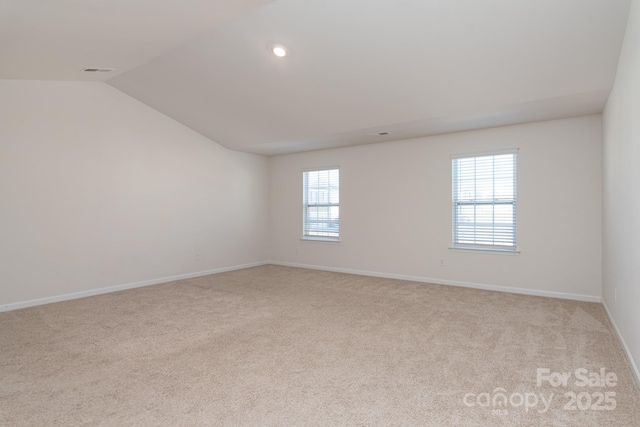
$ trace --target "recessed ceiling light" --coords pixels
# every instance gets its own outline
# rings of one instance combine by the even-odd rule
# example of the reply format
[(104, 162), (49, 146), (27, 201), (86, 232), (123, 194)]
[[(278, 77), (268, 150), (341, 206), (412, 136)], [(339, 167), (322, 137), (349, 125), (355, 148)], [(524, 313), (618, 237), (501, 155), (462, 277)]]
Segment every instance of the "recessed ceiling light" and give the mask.
[(272, 49), (272, 53), (276, 56), (281, 58), (286, 56), (288, 54), (287, 53), (286, 49), (282, 46), (274, 46)]

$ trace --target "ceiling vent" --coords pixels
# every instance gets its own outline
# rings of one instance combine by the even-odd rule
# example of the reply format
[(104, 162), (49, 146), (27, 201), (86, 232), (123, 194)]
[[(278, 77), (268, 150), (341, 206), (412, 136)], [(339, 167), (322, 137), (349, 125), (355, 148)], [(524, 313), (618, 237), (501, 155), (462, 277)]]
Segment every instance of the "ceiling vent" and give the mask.
[(376, 132), (367, 134), (365, 135), (373, 137), (382, 136), (386, 136), (391, 134), (390, 132), (386, 131), (379, 131), (381, 132)]
[(85, 68), (81, 70), (82, 72), (93, 73), (106, 73), (115, 71), (115, 69), (111, 68)]

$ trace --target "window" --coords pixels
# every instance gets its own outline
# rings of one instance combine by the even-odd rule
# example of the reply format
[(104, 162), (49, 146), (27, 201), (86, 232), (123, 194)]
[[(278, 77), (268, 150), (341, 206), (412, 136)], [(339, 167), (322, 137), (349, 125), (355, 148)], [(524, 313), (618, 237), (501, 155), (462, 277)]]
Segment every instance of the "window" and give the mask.
[(510, 151), (473, 156), (452, 156), (453, 184), (453, 248), (482, 249), (512, 251), (516, 251), (516, 201), (517, 187), (516, 183), (517, 149)]
[(303, 239), (328, 240), (338, 240), (339, 236), (339, 168), (330, 168), (332, 169), (309, 170), (303, 172)]

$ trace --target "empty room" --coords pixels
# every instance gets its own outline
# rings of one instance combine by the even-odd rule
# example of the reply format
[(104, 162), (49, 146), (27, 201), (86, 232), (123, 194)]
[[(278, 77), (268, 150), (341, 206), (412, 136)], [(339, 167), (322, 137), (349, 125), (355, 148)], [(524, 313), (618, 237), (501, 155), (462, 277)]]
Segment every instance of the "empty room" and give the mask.
[(640, 75), (640, 0), (334, 0), (312, 1), (284, 0), (9, 0), (0, 2), (0, 426), (307, 426), (640, 426)]

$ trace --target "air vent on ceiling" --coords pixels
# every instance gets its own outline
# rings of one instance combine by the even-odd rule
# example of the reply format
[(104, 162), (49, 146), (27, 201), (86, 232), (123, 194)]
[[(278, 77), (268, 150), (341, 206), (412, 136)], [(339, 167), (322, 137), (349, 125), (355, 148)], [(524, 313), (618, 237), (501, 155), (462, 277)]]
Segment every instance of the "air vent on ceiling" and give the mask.
[(386, 136), (391, 134), (390, 132), (386, 131), (378, 131), (380, 132), (375, 132), (366, 134), (366, 136), (376, 137), (379, 136)]
[(85, 68), (81, 70), (82, 72), (95, 73), (106, 73), (111, 72), (116, 70), (112, 68)]

